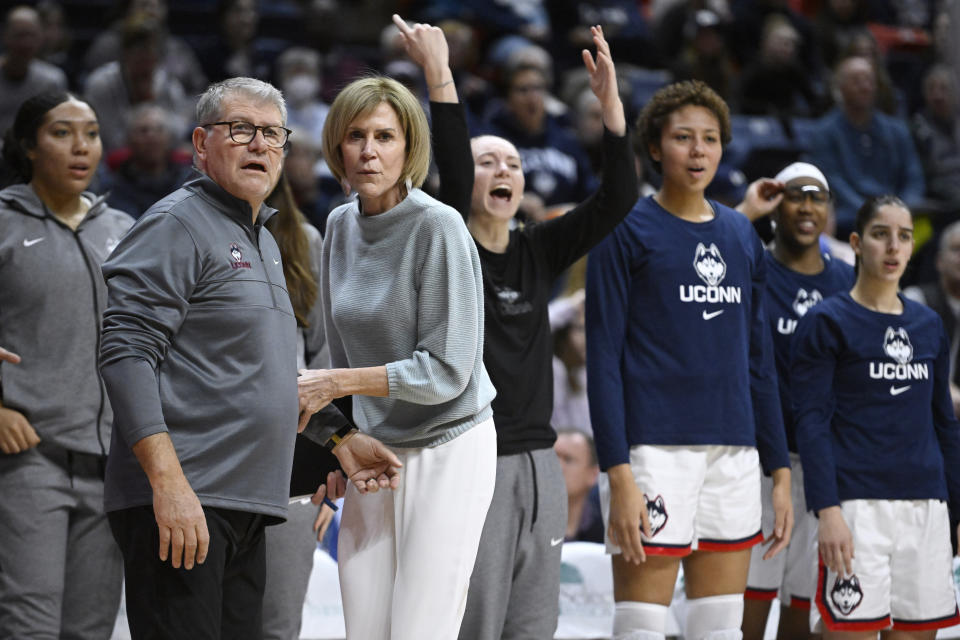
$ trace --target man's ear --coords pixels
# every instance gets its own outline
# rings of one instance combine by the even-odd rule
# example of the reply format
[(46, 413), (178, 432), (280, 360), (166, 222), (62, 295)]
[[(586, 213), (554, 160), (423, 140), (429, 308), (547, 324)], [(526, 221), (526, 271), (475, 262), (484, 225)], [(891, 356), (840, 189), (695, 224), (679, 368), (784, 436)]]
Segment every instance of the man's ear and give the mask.
[(205, 163), (206, 157), (206, 148), (207, 132), (205, 128), (201, 127), (196, 127), (193, 132), (192, 136), (192, 140), (196, 156), (200, 162), (201, 166)]

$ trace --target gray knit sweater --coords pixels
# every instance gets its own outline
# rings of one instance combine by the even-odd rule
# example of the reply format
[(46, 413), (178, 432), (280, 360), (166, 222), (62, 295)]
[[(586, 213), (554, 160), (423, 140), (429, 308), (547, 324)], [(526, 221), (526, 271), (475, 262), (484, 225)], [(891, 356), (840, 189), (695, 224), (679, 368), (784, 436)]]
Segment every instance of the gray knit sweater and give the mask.
[(397, 448), (433, 446), (446, 442), (493, 415), (489, 404), (496, 394), (482, 362), (484, 330), (482, 274), (477, 250), (459, 213), (415, 188), (400, 204), (382, 214), (364, 217), (356, 200), (337, 208), (329, 216), (323, 250), (321, 292), (331, 363), (333, 368), (387, 365), (389, 398), (354, 396), (354, 420), (363, 431)]

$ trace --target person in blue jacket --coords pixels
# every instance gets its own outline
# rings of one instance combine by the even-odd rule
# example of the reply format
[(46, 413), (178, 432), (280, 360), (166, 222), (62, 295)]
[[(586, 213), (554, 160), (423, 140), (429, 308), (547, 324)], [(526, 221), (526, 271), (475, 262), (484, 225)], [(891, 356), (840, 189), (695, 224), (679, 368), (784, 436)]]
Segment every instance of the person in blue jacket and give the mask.
[[(798, 321), (813, 307), (832, 295), (851, 288), (854, 281), (853, 267), (823, 252), (818, 241), (826, 225), (832, 197), (826, 176), (814, 165), (804, 162), (794, 162), (783, 169), (771, 180), (757, 181), (777, 194), (771, 199), (755, 199), (771, 214), (776, 237), (764, 256), (767, 269), (767, 283), (764, 306), (774, 345), (782, 413), (790, 455), (795, 523), (787, 551), (765, 560), (762, 547), (753, 547), (745, 597), (743, 631), (745, 640), (763, 640), (772, 601), (779, 597), (780, 607), (778, 634), (781, 640), (789, 638), (804, 639), (809, 635), (809, 611), (813, 595), (814, 577), (811, 568), (814, 560), (817, 525), (816, 519), (807, 513), (802, 481), (802, 469), (797, 451), (791, 402), (792, 392), (788, 383), (790, 347)], [(763, 529), (767, 534), (773, 529), (775, 513), (766, 489), (763, 494)], [(765, 476), (761, 483), (767, 489), (773, 480)]]
[(892, 637), (933, 640), (937, 629), (960, 623), (951, 572), (950, 516), (960, 512), (960, 425), (954, 415), (949, 390), (949, 342), (936, 312), (899, 294), (899, 282), (914, 247), (912, 215), (904, 202), (894, 195), (869, 198), (859, 209), (850, 243), (857, 256), (858, 276), (853, 288), (817, 305), (800, 320), (793, 343), (790, 370), (797, 443), (803, 467), (807, 507), (819, 517), (818, 552), (815, 605), (811, 610), (811, 627), (829, 638), (876, 638), (877, 631), (893, 629)]
[(624, 221), (592, 251), (588, 262), (586, 309), (588, 396), (602, 476), (601, 491), (608, 549), (613, 555), (615, 611), (613, 637), (617, 640), (662, 640), (679, 565), (682, 557), (688, 602), (684, 636), (689, 640), (739, 640), (750, 548), (761, 541), (760, 465), (773, 476), (776, 519), (768, 556), (778, 553), (789, 542), (792, 520), (789, 460), (778, 396), (772, 343), (763, 308), (765, 266), (763, 246), (745, 216), (704, 197), (730, 136), (729, 110), (721, 98), (702, 82), (686, 81), (660, 89), (642, 111), (638, 125), (642, 146), (663, 176), (663, 187), (653, 196), (640, 200)]

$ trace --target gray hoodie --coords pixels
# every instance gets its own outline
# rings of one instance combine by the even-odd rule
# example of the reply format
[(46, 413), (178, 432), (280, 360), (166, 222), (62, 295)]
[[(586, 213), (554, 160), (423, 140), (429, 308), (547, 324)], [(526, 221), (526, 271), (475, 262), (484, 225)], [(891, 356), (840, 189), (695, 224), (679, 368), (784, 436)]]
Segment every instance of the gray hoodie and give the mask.
[(107, 206), (103, 198), (90, 193), (83, 194), (93, 204), (75, 232), (49, 212), (30, 185), (18, 184), (0, 191), (0, 345), (22, 355), (22, 363), (0, 365), (3, 406), (23, 413), (43, 441), (74, 451), (104, 455), (110, 439), (112, 413), (97, 370), (101, 314), (105, 306), (106, 290), (99, 267), (134, 221), (130, 216)]
[(161, 432), (169, 433), (186, 477), (203, 505), (285, 517), (298, 413), (296, 356), (297, 328), (286, 286), (277, 243), (263, 224), (275, 211), (263, 206), (254, 225), (249, 204), (232, 196), (204, 175), (156, 203), (138, 221), (102, 267), (109, 291), (101, 351), (101, 370), (116, 416), (105, 481), (105, 502), (107, 511), (152, 504), (152, 489), (131, 448), (140, 439)]

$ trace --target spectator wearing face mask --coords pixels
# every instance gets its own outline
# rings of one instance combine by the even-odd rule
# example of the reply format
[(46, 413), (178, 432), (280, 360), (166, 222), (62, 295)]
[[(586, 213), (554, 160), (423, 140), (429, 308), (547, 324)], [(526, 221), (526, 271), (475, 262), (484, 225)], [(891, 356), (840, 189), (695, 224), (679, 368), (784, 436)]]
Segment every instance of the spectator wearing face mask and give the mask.
[(290, 47), (278, 58), (277, 73), (283, 94), (287, 102), (288, 114), (288, 125), (307, 134), (312, 144), (319, 148), (322, 143), (322, 129), (330, 107), (320, 99), (321, 81), (321, 58), (319, 53), (314, 50), (303, 47)]

